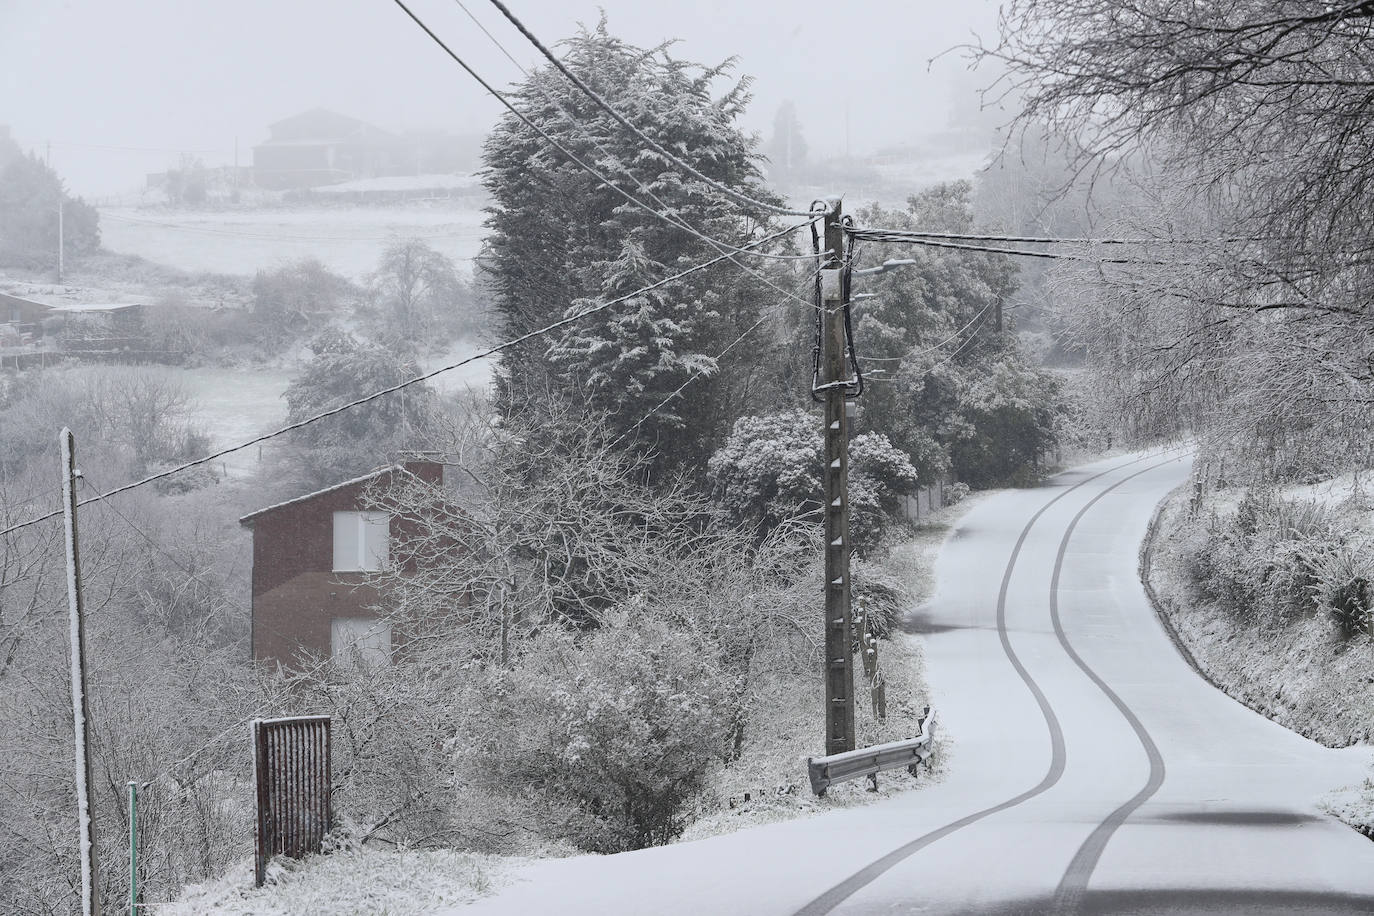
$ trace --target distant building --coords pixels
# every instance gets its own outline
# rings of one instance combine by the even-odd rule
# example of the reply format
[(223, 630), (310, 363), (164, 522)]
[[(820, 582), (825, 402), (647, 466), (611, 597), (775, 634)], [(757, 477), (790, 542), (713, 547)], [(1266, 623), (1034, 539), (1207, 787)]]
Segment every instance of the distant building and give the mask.
[[(38, 338), (49, 336), (60, 336), (66, 339), (88, 336), (107, 337), (137, 333), (141, 328), (143, 302), (87, 302), (66, 300), (44, 301), (0, 292), (0, 324), (8, 325), (27, 336)], [(83, 328), (86, 333), (77, 333), (76, 328)]]
[(414, 144), (357, 119), (323, 109), (314, 109), (269, 125), (270, 139), (253, 148), (254, 180), (259, 187), (274, 189), (299, 189), (361, 179), (402, 174), (414, 174), (417, 166)]
[(239, 519), (253, 533), (252, 604), (252, 658), (292, 667), (303, 654), (319, 654), (371, 665), (389, 663), (393, 648), (391, 628), (373, 612), (381, 596), (368, 582), (368, 573), (385, 568), (391, 560), (390, 545), (404, 521), (364, 506), (364, 494), (369, 487), (385, 487), (397, 474), (409, 474), (436, 486), (443, 481), (443, 466), (437, 462), (417, 460), (385, 468), (254, 512)]
[(22, 332), (30, 334), (41, 334), (41, 322), (52, 313), (52, 306), (26, 298), (0, 292), (0, 324), (7, 324)]

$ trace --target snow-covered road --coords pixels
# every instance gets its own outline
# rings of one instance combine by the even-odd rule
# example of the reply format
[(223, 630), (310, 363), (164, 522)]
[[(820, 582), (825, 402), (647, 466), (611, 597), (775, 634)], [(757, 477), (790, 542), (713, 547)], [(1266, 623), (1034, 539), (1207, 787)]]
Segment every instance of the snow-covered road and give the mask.
[(1207, 685), (1179, 656), (1143, 594), (1137, 572), (1138, 548), (1156, 503), (1187, 476), (1188, 459), (1173, 451), (1119, 457), (1060, 475), (1040, 489), (1007, 492), (982, 503), (962, 520), (939, 555), (937, 596), (908, 620), (926, 638), (929, 675), (943, 734), (950, 737), (948, 777), (940, 784), (875, 804), (695, 842), (621, 855), (545, 861), (527, 867), (502, 891), (455, 914), (1119, 913), (1374, 913), (1374, 843), (1315, 809), (1325, 791), (1364, 779), (1374, 750), (1323, 748), (1256, 715)]

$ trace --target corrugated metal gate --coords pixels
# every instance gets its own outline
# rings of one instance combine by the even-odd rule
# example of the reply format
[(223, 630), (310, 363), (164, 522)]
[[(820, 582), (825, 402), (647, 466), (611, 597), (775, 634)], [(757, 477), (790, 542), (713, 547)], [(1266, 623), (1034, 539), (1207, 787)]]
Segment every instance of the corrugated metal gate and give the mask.
[(253, 721), (257, 810), (256, 837), (256, 885), (261, 886), (265, 879), (267, 863), (274, 854), (298, 858), (308, 853), (320, 851), (322, 839), (331, 826), (330, 718), (325, 715)]

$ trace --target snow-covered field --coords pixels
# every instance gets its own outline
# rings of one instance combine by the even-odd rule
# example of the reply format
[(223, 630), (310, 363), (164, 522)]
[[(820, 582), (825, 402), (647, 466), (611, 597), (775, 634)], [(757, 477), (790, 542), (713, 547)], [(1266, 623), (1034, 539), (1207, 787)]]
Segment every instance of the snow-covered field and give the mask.
[[(309, 358), (309, 352), (303, 351), (269, 366), (144, 367), (142, 371), (162, 374), (183, 385), (192, 400), (191, 417), (209, 433), (213, 449), (221, 449), (279, 427), (286, 422), (286, 403), (282, 396), (290, 382)], [(461, 393), (469, 388), (482, 389), (491, 382), (491, 359), (481, 359), (435, 377), (427, 384), (443, 394)], [(254, 471), (260, 456), (256, 447), (227, 455), (214, 469), (238, 476)], [(457, 362), (478, 350), (479, 345), (461, 339), (445, 352), (422, 359), (422, 368), (427, 371)]]
[(224, 211), (195, 211), (118, 207), (100, 209), (102, 244), (112, 251), (139, 256), (185, 270), (247, 275), (301, 258), (314, 257), (334, 271), (356, 280), (374, 269), (384, 249), (402, 239), (419, 238), (453, 260), (461, 269), (469, 270), (485, 235), (480, 209), (419, 205), (411, 207), (342, 207)]

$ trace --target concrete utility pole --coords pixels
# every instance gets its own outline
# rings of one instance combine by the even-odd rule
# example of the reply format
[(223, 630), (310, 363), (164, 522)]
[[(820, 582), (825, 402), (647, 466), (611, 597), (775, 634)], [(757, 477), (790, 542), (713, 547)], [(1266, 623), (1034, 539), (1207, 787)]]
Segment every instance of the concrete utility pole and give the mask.
[(825, 564), (825, 627), (826, 737), (825, 755), (829, 755), (855, 749), (855, 737), (851, 635), (849, 519), (847, 481), (848, 422), (846, 408), (847, 379), (845, 323), (844, 240), (840, 199), (830, 198), (825, 221), (822, 290), (821, 372), (817, 392), (824, 400), (825, 511), (824, 516)]
[(64, 428), (59, 432), (63, 470), (63, 500), (69, 604), (71, 683), (74, 723), (75, 769), (80, 837), (82, 910), (83, 916), (99, 916), (100, 910), (96, 833), (90, 794), (93, 782), (92, 763), (89, 753), (89, 704), (87, 696), (86, 657), (77, 529), (75, 483), (80, 473), (75, 467), (74, 437), (70, 429)]

